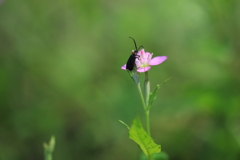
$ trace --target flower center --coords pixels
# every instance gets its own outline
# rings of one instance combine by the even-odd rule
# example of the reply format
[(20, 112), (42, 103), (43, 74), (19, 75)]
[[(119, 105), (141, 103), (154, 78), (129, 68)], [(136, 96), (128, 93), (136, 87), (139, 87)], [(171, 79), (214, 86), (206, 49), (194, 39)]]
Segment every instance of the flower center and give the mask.
[(146, 63), (141, 63), (140, 66), (142, 68), (150, 66), (149, 65), (149, 64), (145, 62)]

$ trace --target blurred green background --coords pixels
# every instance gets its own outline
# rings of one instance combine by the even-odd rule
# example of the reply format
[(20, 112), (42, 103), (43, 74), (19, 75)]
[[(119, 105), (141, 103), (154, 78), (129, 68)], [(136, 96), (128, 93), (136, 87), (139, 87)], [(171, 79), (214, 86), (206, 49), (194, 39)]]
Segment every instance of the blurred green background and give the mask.
[(0, 141), (0, 160), (43, 160), (43, 142), (48, 142), (52, 134), (56, 136), (56, 146), (53, 156), (55, 160), (137, 160), (141, 151), (133, 141), (129, 140), (126, 127), (119, 123), (119, 119), (130, 125), (136, 115), (144, 115), (136, 87), (126, 71), (119, 69), (126, 62), (134, 46), (129, 36), (134, 37), (137, 43), (156, 56), (166, 55), (169, 59), (160, 65), (152, 67), (149, 73), (152, 89), (167, 78), (172, 77), (159, 91), (158, 98), (153, 105), (150, 117), (152, 135), (156, 143), (162, 144), (162, 150), (168, 154), (171, 160), (235, 160), (240, 159), (240, 46), (240, 0), (234, 0), (135, 0), (131, 1), (127, 0), (116, 1), (106, 0), (61, 0), (57, 1), (47, 0), (38, 1), (26, 0), (6, 0), (0, 2)]

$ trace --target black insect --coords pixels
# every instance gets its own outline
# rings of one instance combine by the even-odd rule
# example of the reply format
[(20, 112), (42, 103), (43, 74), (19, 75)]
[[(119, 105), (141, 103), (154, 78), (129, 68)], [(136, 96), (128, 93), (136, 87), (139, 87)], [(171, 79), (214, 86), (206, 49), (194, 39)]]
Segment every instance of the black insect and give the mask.
[(134, 51), (132, 51), (132, 53), (129, 58), (126, 65), (126, 69), (130, 71), (132, 71), (135, 65), (135, 61), (137, 57), (138, 58), (141, 56), (137, 55), (137, 54), (140, 49), (144, 47), (141, 45), (138, 49), (135, 41), (132, 37), (128, 37), (131, 38), (134, 42), (134, 43), (136, 50)]

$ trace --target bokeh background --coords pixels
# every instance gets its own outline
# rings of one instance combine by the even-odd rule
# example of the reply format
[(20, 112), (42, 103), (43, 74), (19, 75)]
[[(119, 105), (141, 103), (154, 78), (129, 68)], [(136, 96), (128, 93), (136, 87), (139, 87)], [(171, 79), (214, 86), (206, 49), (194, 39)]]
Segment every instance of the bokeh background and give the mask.
[(130, 125), (136, 115), (144, 115), (136, 87), (126, 71), (119, 69), (126, 62), (134, 46), (129, 36), (134, 37), (138, 44), (144, 46), (146, 51), (152, 52), (155, 56), (168, 55), (168, 60), (158, 66), (153, 66), (149, 73), (152, 89), (167, 78), (172, 77), (159, 91), (158, 98), (153, 105), (150, 117), (152, 135), (157, 144), (162, 144), (162, 150), (168, 154), (171, 160), (240, 160), (240, 43), (240, 0), (234, 0), (131, 0), (112, 1), (108, 0), (61, 0), (57, 1), (47, 0), (36, 1), (32, 0), (1, 0), (0, 13), (0, 160), (43, 160), (43, 142), (48, 142), (52, 134), (56, 136), (56, 146), (53, 156), (55, 160), (137, 160), (141, 151), (133, 141), (129, 140), (126, 127), (119, 123), (119, 119)]

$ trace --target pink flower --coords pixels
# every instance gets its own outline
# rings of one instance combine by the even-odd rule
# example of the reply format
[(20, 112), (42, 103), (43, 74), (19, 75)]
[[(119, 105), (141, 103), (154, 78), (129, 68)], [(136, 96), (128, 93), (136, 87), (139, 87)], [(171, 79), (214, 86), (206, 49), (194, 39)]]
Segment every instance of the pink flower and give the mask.
[[(137, 68), (137, 72), (145, 72), (149, 70), (150, 70), (151, 66), (156, 65), (158, 65), (165, 61), (167, 58), (167, 56), (159, 56), (152, 58), (153, 53), (145, 52), (144, 49), (141, 49), (138, 53), (137, 55), (139, 55), (139, 58), (136, 58), (135, 65), (136, 63)], [(126, 69), (126, 64), (121, 67), (121, 69), (127, 70)]]

